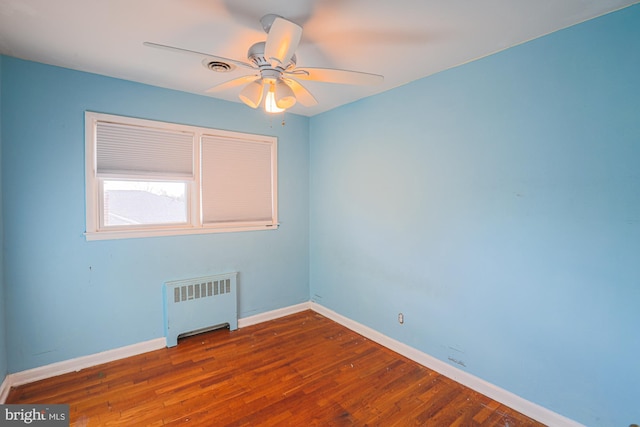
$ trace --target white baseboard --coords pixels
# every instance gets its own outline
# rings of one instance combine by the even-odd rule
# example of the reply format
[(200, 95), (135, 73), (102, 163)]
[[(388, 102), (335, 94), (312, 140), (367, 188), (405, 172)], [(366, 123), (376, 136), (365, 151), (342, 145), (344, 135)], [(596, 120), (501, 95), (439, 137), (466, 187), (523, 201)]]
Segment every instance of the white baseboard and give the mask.
[(0, 404), (4, 404), (11, 388), (10, 380), (7, 375), (0, 386)]
[[(56, 376), (113, 361), (155, 350), (166, 347), (166, 339), (163, 337), (94, 354), (67, 360), (19, 372), (7, 375), (3, 386), (7, 383), (7, 388), (21, 385)], [(3, 403), (6, 396), (0, 402)], [(0, 394), (0, 398), (4, 397)]]
[[(583, 425), (523, 398), (431, 356), (337, 313), (315, 302), (302, 303), (239, 319), (237, 324), (240, 328), (250, 326), (310, 309), (424, 366), (458, 382), (546, 425), (572, 427), (584, 427)], [(166, 347), (166, 339), (163, 337), (136, 344), (64, 361), (8, 375), (0, 386), (0, 404), (5, 402), (11, 387), (28, 383), (132, 356)]]
[(416, 349), (393, 339), (375, 330), (341, 315), (315, 302), (310, 302), (310, 309), (344, 326), (365, 337), (453, 380), (544, 424), (552, 426), (579, 427), (584, 427), (583, 425), (494, 385), (471, 374), (448, 364)]
[[(162, 337), (144, 342), (110, 350), (103, 352), (67, 360), (7, 375), (5, 379), (0, 386), (0, 404), (5, 402), (11, 387), (25, 384), (71, 372), (79, 371), (86, 368), (140, 354), (166, 347), (166, 339)], [(298, 304), (244, 318), (238, 320), (239, 327), (244, 327), (268, 321), (291, 314), (310, 309), (310, 302)]]
[(311, 303), (309, 302), (302, 303), (274, 310), (243, 318), (238, 320), (238, 327), (240, 328), (249, 326), (261, 323), (296, 313), (306, 310), (311, 309)]

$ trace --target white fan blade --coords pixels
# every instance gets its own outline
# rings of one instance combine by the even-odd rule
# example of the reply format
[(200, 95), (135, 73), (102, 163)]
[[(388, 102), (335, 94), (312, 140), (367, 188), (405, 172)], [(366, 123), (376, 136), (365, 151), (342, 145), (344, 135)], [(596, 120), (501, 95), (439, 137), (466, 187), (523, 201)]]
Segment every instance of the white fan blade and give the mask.
[(222, 91), (244, 85), (252, 82), (259, 79), (261, 77), (258, 75), (250, 75), (241, 77), (222, 83), (211, 88), (206, 90), (207, 93), (212, 93)]
[(251, 64), (244, 62), (222, 57), (215, 55), (186, 49), (169, 46), (150, 42), (144, 42), (143, 45), (149, 47), (161, 49), (179, 53), (183, 53), (195, 55), (202, 57), (210, 58), (217, 61), (230, 63), (240, 67), (253, 69), (257, 68)]
[(286, 66), (295, 52), (300, 41), (303, 28), (292, 22), (280, 17), (276, 17), (268, 33), (265, 48), (265, 57), (268, 61), (275, 60), (282, 66)]
[(354, 85), (373, 85), (382, 83), (384, 77), (380, 75), (360, 72), (336, 69), (320, 68), (308, 68), (297, 68), (290, 72), (284, 72), (289, 76), (302, 80)]
[(296, 97), (297, 101), (304, 106), (308, 107), (317, 105), (318, 103), (314, 96), (305, 88), (298, 82), (292, 79), (288, 78), (282, 78), (282, 81), (286, 83), (293, 91)]

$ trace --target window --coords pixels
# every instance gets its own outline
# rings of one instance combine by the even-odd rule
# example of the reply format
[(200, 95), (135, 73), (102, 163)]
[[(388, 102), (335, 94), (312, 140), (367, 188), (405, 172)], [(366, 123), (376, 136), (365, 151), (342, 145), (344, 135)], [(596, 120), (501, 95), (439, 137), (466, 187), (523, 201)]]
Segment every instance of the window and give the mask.
[(90, 240), (168, 235), (270, 229), (277, 229), (277, 139), (273, 137), (233, 132), (88, 112), (85, 114), (86, 162), (86, 238)]

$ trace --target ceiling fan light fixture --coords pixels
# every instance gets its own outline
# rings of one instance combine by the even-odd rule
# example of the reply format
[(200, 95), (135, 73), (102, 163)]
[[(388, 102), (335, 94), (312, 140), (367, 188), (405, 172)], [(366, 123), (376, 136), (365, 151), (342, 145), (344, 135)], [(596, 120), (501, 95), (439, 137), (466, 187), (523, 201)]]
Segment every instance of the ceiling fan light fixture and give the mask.
[(285, 111), (285, 108), (280, 108), (276, 102), (275, 83), (269, 83), (269, 89), (266, 95), (265, 100), (265, 105), (264, 105), (266, 113), (280, 113)]
[(246, 85), (239, 94), (239, 98), (247, 105), (254, 109), (258, 107), (262, 99), (264, 91), (264, 85), (261, 79), (260, 79)]
[(290, 86), (283, 81), (279, 79), (275, 85), (274, 91), (276, 106), (283, 109), (287, 109), (293, 107), (297, 101), (294, 93)]

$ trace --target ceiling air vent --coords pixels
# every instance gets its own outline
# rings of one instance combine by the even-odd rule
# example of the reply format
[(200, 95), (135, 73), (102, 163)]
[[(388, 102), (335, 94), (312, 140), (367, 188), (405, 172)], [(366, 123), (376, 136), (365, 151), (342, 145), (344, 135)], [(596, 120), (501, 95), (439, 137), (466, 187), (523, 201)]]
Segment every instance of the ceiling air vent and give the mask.
[(231, 70), (235, 69), (235, 65), (230, 64), (225, 62), (205, 60), (204, 62), (203, 60), (203, 65), (211, 71), (223, 73), (233, 71)]

